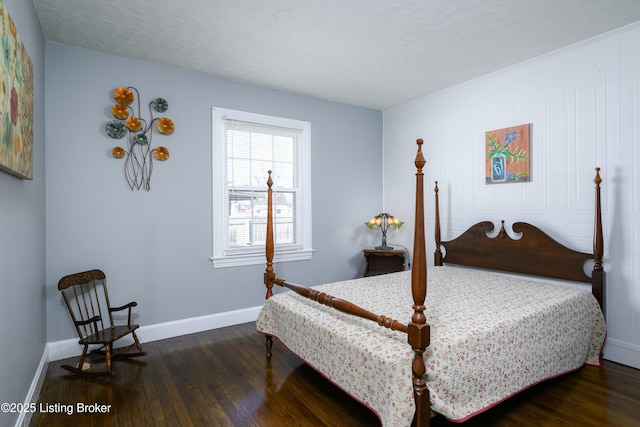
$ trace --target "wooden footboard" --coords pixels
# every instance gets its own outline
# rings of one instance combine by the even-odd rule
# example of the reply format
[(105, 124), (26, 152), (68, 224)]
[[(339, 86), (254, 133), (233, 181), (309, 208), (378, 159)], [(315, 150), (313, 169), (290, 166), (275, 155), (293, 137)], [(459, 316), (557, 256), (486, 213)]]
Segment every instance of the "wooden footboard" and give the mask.
[[(426, 249), (425, 245), (424, 222), (423, 168), (425, 161), (421, 148), (423, 143), (422, 139), (417, 139), (418, 150), (415, 161), (416, 171), (416, 201), (414, 245), (412, 279), (413, 315), (408, 324), (402, 323), (389, 317), (373, 313), (346, 300), (323, 293), (302, 285), (291, 283), (277, 277), (273, 267), (274, 250), (275, 246), (273, 233), (272, 188), (273, 183), (270, 170), (267, 183), (268, 187), (268, 195), (266, 247), (266, 262), (267, 266), (264, 275), (264, 283), (267, 289), (266, 298), (270, 298), (273, 294), (273, 285), (285, 287), (302, 296), (351, 315), (377, 322), (380, 326), (407, 333), (409, 342), (415, 354), (412, 364), (414, 397), (416, 404), (415, 426), (422, 427), (428, 426), (432, 414), (429, 401), (429, 393), (426, 386), (425, 373), (426, 369), (423, 358), (423, 354), (429, 344), (430, 336), (430, 330), (424, 314), (427, 289)], [(266, 335), (266, 353), (267, 361), (271, 361), (272, 337)]]

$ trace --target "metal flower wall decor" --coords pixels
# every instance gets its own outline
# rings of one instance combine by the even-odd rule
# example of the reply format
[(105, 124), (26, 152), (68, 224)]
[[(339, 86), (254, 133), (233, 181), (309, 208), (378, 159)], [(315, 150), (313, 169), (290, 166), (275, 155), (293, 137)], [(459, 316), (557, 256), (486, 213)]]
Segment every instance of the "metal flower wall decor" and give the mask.
[[(133, 87), (119, 87), (114, 90), (113, 97), (117, 103), (112, 108), (112, 113), (115, 118), (106, 124), (106, 134), (114, 139), (121, 139), (126, 138), (126, 144), (125, 148), (118, 146), (114, 147), (112, 151), (113, 158), (125, 159), (124, 171), (126, 180), (131, 190), (150, 189), (150, 181), (153, 168), (153, 159), (164, 161), (169, 158), (169, 150), (162, 145), (152, 149), (152, 140), (155, 124), (155, 131), (162, 135), (168, 135), (173, 133), (175, 126), (172, 120), (167, 117), (154, 117), (154, 113), (164, 113), (169, 108), (166, 100), (162, 98), (154, 98), (149, 103), (150, 118), (148, 122), (141, 117), (141, 107), (139, 91)], [(137, 101), (137, 109), (131, 104), (135, 105), (134, 101)]]

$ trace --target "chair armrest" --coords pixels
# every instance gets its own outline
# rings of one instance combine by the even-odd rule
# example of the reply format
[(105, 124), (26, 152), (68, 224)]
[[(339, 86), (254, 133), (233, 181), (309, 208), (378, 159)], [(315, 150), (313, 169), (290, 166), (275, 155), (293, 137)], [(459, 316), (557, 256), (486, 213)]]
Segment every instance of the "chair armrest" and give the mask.
[(138, 303), (134, 301), (122, 306), (112, 308), (108, 311), (112, 312), (119, 311), (126, 309), (128, 309), (128, 321), (127, 326), (131, 325), (131, 316), (132, 310), (131, 312), (132, 307), (136, 307)]
[(93, 318), (86, 320), (82, 321), (78, 321), (74, 322), (76, 326), (83, 326), (91, 323), (95, 323), (101, 320), (101, 316), (94, 316)]
[(111, 313), (112, 312), (119, 311), (129, 308), (135, 307), (137, 306), (137, 302), (131, 302), (127, 304), (119, 307), (116, 307), (110, 308)]

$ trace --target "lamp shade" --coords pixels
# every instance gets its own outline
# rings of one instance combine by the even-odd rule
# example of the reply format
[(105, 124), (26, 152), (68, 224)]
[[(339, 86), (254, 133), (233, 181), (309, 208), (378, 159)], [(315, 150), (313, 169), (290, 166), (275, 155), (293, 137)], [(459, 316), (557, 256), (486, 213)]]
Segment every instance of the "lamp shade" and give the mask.
[(371, 218), (368, 222), (364, 224), (371, 230), (376, 229), (380, 229), (382, 233), (382, 242), (380, 246), (376, 246), (375, 249), (384, 250), (389, 250), (393, 248), (387, 245), (386, 238), (387, 231), (394, 228), (398, 229), (401, 228), (404, 223), (405, 222), (401, 221), (396, 217), (387, 213), (381, 213)]

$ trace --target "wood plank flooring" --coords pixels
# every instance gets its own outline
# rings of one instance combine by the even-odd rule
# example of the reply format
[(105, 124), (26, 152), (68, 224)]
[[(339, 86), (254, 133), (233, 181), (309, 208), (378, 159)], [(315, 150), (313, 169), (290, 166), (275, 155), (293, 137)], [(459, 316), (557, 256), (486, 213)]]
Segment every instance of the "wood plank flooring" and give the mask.
[[(315, 426), (375, 427), (381, 425), (375, 414), (349, 397), (301, 361), (275, 340), (271, 366), (267, 368), (264, 356), (264, 337), (256, 332), (254, 322), (241, 325), (143, 344), (149, 355), (134, 361), (114, 361), (114, 376), (100, 379), (74, 377), (59, 366), (64, 363), (75, 363), (78, 358), (49, 363), (38, 401), (38, 409), (32, 416), (30, 426), (119, 426), (196, 426)], [(440, 417), (432, 419), (431, 426), (640, 426), (640, 370), (605, 361), (604, 368), (585, 367), (574, 373), (541, 384), (462, 424), (451, 423)], [(82, 412), (78, 412), (78, 403), (89, 405)], [(102, 409), (106, 412), (86, 412)]]

